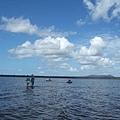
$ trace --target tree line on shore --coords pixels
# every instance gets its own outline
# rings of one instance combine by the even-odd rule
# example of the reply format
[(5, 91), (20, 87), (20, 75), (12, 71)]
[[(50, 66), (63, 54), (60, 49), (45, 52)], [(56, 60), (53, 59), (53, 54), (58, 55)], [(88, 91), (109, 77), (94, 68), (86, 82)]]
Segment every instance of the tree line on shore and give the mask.
[[(115, 77), (111, 75), (96, 75), (82, 76), (39, 76), (37, 75), (34, 77), (39, 78), (74, 78), (78, 79), (76, 78), (81, 79), (120, 79), (120, 77)], [(1, 74), (0, 77), (29, 77), (32, 75), (5, 75)]]

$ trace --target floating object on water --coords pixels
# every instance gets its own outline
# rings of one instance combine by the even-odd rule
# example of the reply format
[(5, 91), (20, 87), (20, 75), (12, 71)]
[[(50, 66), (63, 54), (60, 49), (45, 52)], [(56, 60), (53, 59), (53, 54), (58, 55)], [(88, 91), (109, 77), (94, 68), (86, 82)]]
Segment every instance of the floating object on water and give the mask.
[(72, 81), (70, 79), (66, 82), (68, 83), (72, 83)]
[(48, 82), (53, 81), (50, 79), (51, 78), (45, 80)]

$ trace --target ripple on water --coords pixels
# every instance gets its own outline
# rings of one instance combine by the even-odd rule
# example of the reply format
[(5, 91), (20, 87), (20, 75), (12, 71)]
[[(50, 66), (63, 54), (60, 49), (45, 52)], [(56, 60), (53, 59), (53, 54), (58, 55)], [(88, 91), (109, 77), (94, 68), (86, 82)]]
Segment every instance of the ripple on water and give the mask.
[(119, 91), (120, 81), (98, 80), (84, 80), (74, 79), (72, 84), (66, 84), (67, 80), (63, 79), (53, 79), (52, 82), (46, 82), (45, 79), (36, 79), (35, 83), (37, 86), (36, 85), (34, 89), (28, 88), (30, 89), (26, 89), (24, 79), (22, 78), (18, 80), (17, 78), (10, 78), (9, 81), (4, 78), (4, 81), (1, 77), (0, 80), (0, 84), (4, 84), (5, 85), (0, 87), (0, 119), (3, 120), (16, 120), (20, 119), (31, 120), (68, 120), (97, 120), (95, 119), (102, 120), (109, 120), (107, 119), (116, 120), (120, 120), (120, 93)]

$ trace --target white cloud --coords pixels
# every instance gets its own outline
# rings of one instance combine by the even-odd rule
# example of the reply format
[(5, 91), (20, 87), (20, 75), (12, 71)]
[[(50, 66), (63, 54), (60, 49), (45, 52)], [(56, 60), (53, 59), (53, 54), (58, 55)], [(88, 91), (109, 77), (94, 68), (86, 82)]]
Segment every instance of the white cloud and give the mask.
[(42, 68), (40, 67), (36, 68), (39, 70)]
[(48, 60), (59, 61), (66, 60), (72, 57), (73, 50), (74, 46), (74, 44), (70, 43), (67, 39), (63, 37), (61, 38), (59, 37), (55, 38), (49, 37), (45, 37), (47, 38), (37, 40), (33, 43), (35, 44), (31, 44), (31, 42), (27, 41), (21, 45), (17, 46), (17, 48), (11, 49), (7, 51), (18, 58), (32, 57), (37, 56), (42, 56), (48, 59)]
[(76, 24), (79, 26), (82, 26), (86, 24), (86, 21), (81, 20), (83, 19), (78, 19), (80, 20), (77, 20)]
[(100, 65), (101, 67), (101, 65), (105, 67), (112, 67), (114, 65), (114, 61), (110, 60), (109, 58), (105, 58), (101, 57), (102, 58), (98, 61), (98, 65)]
[(84, 0), (84, 2), (90, 11), (90, 14), (93, 19), (94, 20), (98, 20), (96, 19), (103, 18), (105, 20), (109, 21), (113, 18), (115, 17), (119, 18), (120, 16), (120, 1), (118, 0), (95, 0), (95, 5), (89, 0)]
[(116, 63), (120, 63), (120, 38), (116, 37), (112, 37), (114, 38), (109, 42), (107, 44), (107, 51), (106, 51), (109, 56), (113, 56), (113, 58), (115, 62)]
[(91, 65), (82, 65), (81, 68), (81, 70), (90, 70), (95, 68), (95, 66)]
[(42, 74), (46, 73), (43, 71), (38, 72), (41, 74)]
[(74, 72), (72, 71), (77, 71), (77, 69), (72, 67), (71, 66), (69, 71)]
[(23, 69), (18, 69), (18, 72), (21, 72), (22, 70)]
[(66, 36), (73, 34), (76, 34), (76, 32), (71, 32), (73, 31), (67, 32), (57, 32), (54, 27), (55, 26), (52, 26), (48, 28), (41, 28), (36, 25), (33, 25), (31, 24), (29, 19), (23, 19), (23, 17), (17, 18), (13, 18), (15, 17), (10, 18), (10, 19), (6, 17), (2, 17), (1, 20), (2, 18), (2, 22), (5, 24), (0, 25), (0, 29), (3, 30), (9, 31), (10, 32), (19, 33), (23, 33), (32, 34), (30, 35), (35, 34), (42, 37), (45, 36), (50, 36), (59, 37), (57, 36), (61, 37)]
[(44, 74), (45, 73), (42, 69), (42, 67), (37, 67), (38, 70), (40, 74)]
[(74, 68), (67, 64), (68, 63), (64, 63), (59, 66), (63, 69), (66, 69), (68, 71), (72, 71), (70, 72), (77, 71), (77, 68)]
[(103, 41), (101, 37), (97, 37), (93, 38), (91, 41), (90, 39), (90, 44), (91, 44), (90, 48), (85, 47), (87, 46), (82, 46), (79, 52), (78, 53), (78, 54), (83, 56), (84, 54), (84, 56), (88, 55), (89, 56), (93, 56), (101, 54), (102, 51), (105, 47), (106, 46), (104, 41)]
[[(43, 39), (36, 40), (33, 44), (29, 41), (27, 41), (21, 45), (20, 45), (15, 48), (9, 50), (8, 52), (15, 57), (19, 58), (32, 57), (37, 57), (41, 56), (50, 62), (50, 63), (53, 62), (53, 65), (55, 68), (54, 72), (55, 71), (57, 70), (53, 61), (61, 61), (63, 61), (71, 59), (76, 61), (74, 62), (78, 62), (81, 68), (81, 70), (98, 69), (105, 68), (103, 69), (112, 68), (116, 65), (115, 64), (119, 64), (120, 57), (119, 55), (120, 51), (119, 42), (119, 38), (117, 37), (114, 39), (111, 36), (105, 38), (107, 39), (103, 40), (101, 37), (97, 37), (97, 36), (90, 40), (90, 45), (89, 47), (85, 46), (77, 47), (80, 45), (76, 46), (72, 43), (70, 43), (67, 39), (63, 37), (61, 38), (59, 37), (55, 38), (51, 37), (47, 37)], [(69, 71), (76, 71), (77, 73), (78, 69), (73, 67), (72, 68), (72, 63), (70, 66), (67, 62), (62, 64), (61, 63), (60, 68)], [(38, 66), (38, 70), (40, 70), (43, 68), (39, 67)], [(113, 40), (109, 41), (109, 39), (113, 39)], [(75, 52), (75, 46), (77, 50)]]
[(92, 2), (88, 0), (84, 0), (84, 3), (87, 5), (88, 9), (92, 10), (93, 11), (94, 10), (94, 6)]
[(12, 49), (8, 50), (8, 52), (15, 56), (17, 55), (17, 57), (21, 59), (22, 58), (28, 57), (32, 57), (34, 54), (35, 53), (33, 49), (35, 47), (28, 41), (27, 41), (21, 45), (17, 46), (17, 48), (16, 49)]
[(112, 12), (112, 17), (119, 17), (120, 19), (120, 0), (116, 0), (115, 8)]
[(61, 68), (66, 69), (68, 69), (70, 67), (67, 63), (63, 63), (62, 65), (61, 63)]
[(113, 67), (115, 63), (114, 61), (109, 59), (110, 58), (104, 57), (104, 51), (106, 48), (106, 44), (101, 37), (95, 37), (91, 40), (90, 41), (90, 46), (88, 49), (86, 46), (82, 46), (79, 51), (76, 52), (76, 54), (75, 58), (82, 66), (81, 65), (81, 70), (90, 69), (90, 68), (94, 68), (98, 67), (99, 68), (103, 67), (105, 68), (109, 67)]
[(18, 32), (25, 33), (34, 34), (38, 31), (38, 27), (35, 25), (31, 25), (30, 20), (28, 19), (23, 19), (22, 17), (18, 18), (17, 19), (13, 18), (8, 19), (7, 17), (3, 17), (1, 18), (3, 23), (5, 24), (2, 25), (2, 29), (4, 29), (4, 30), (16, 33), (20, 33)]
[(105, 69), (109, 68), (113, 68), (115, 64), (115, 61), (111, 60), (108, 58), (107, 58), (100, 56), (93, 56), (95, 57), (89, 56), (90, 57), (86, 56), (88, 57), (83, 57), (81, 60), (80, 58), (78, 62), (80, 62), (82, 66), (81, 65), (81, 70), (97, 70), (95, 69), (100, 70), (101, 68), (105, 70)]

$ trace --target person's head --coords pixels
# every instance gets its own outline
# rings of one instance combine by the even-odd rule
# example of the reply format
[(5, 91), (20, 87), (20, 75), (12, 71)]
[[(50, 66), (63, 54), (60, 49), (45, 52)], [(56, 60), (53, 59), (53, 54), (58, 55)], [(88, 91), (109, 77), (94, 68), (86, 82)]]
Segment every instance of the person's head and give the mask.
[(34, 74), (31, 75), (34, 76)]

